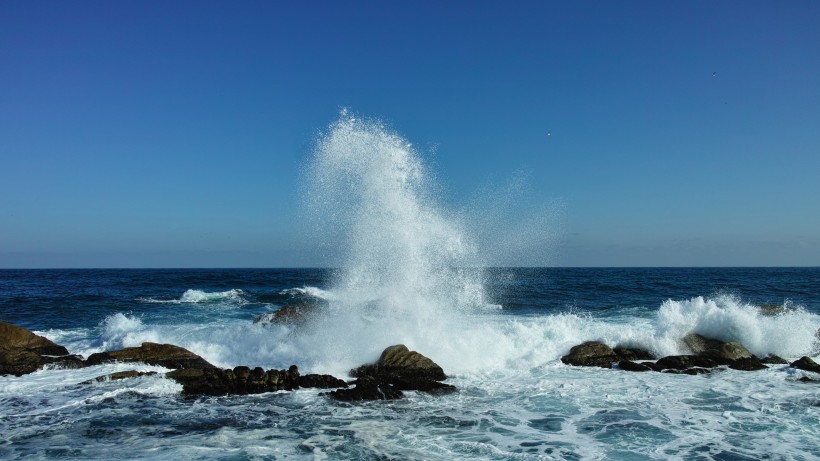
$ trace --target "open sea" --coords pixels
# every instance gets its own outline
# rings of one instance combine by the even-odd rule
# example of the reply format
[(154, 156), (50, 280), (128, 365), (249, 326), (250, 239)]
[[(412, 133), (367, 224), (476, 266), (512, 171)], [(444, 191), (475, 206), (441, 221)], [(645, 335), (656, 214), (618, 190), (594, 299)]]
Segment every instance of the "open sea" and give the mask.
[[(485, 305), (470, 311), (412, 313), (392, 305), (395, 315), (363, 308), (339, 313), (339, 271), (315, 269), (225, 270), (0, 270), (0, 319), (31, 329), (81, 355), (153, 341), (180, 345), (223, 367), (246, 365), (280, 369), (296, 363), (302, 372), (329, 373), (345, 378), (348, 369), (376, 359), (384, 347), (401, 342), (437, 361), (460, 391), (439, 397), (410, 391), (403, 401), (336, 403), (313, 389), (245, 396), (183, 399), (180, 385), (159, 375), (110, 382), (80, 383), (107, 373), (131, 369), (165, 371), (162, 367), (128, 364), (110, 364), (75, 370), (44, 369), (23, 377), (0, 376), (0, 459), (498, 459), (557, 459), (820, 460), (820, 383), (797, 381), (802, 376), (820, 377), (782, 364), (757, 372), (726, 370), (695, 376), (572, 367), (559, 362), (572, 346), (586, 340), (643, 347), (663, 356), (680, 352), (676, 341), (689, 332), (742, 343), (758, 356), (773, 353), (789, 359), (820, 354), (820, 268), (657, 268), (641, 269), (513, 268), (470, 271), (481, 280)], [(299, 328), (254, 324), (256, 316), (299, 302), (320, 302), (332, 321)], [(380, 294), (357, 303), (372, 304), (385, 296)]]

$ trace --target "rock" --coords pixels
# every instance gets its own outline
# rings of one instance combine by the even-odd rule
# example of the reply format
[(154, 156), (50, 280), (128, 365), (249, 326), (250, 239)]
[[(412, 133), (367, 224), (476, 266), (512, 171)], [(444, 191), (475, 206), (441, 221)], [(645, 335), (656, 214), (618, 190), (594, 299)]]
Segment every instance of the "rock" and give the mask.
[(760, 359), (755, 356), (751, 356), (737, 359), (732, 361), (728, 364), (729, 368), (737, 370), (748, 371), (756, 371), (761, 370), (769, 368), (762, 363)]
[(643, 360), (654, 360), (657, 358), (650, 352), (646, 350), (637, 348), (615, 347), (612, 351), (622, 360), (632, 361)]
[[(37, 335), (26, 329), (9, 323), (0, 321), (0, 375), (12, 374), (18, 376), (34, 372), (46, 363), (60, 363), (55, 356), (68, 356), (69, 352), (65, 347), (58, 345), (44, 337)], [(67, 363), (71, 361), (67, 359)]]
[(707, 349), (698, 355), (711, 358), (721, 364), (731, 364), (731, 362), (743, 359), (748, 359), (754, 357), (752, 353), (742, 345), (736, 342), (728, 342), (719, 344), (714, 348)]
[(147, 376), (156, 375), (158, 372), (141, 372), (134, 370), (127, 371), (117, 372), (105, 375), (99, 376), (91, 380), (85, 381), (80, 384), (91, 384), (94, 382), (99, 382), (112, 381), (131, 378), (142, 376)]
[(696, 367), (703, 368), (713, 368), (719, 365), (715, 361), (709, 358), (692, 355), (679, 355), (677, 356), (669, 356), (659, 359), (655, 364), (658, 369), (664, 370), (668, 369), (683, 370)]
[(650, 371), (654, 371), (651, 367), (643, 364), (634, 362), (629, 360), (621, 360), (618, 364), (618, 368), (627, 371), (639, 372)]
[(87, 366), (111, 362), (138, 362), (175, 369), (198, 368), (215, 368), (214, 366), (199, 356), (181, 347), (169, 344), (160, 344), (148, 342), (144, 342), (140, 347), (136, 347), (92, 354), (86, 361)]
[[(351, 371), (351, 376), (359, 378), (356, 382), (357, 388), (362, 382), (371, 387), (361, 391), (343, 392), (337, 396), (334, 392), (330, 394), (332, 398), (359, 400), (383, 399), (379, 396), (391, 396), (394, 389), (401, 391), (415, 390), (431, 393), (445, 393), (457, 390), (454, 386), (439, 382), (447, 378), (442, 368), (430, 359), (420, 353), (410, 350), (404, 345), (394, 345), (385, 349), (376, 363), (361, 366)], [(371, 378), (376, 384), (375, 389), (369, 380), (362, 381), (362, 378)]]
[(807, 356), (804, 356), (799, 359), (795, 361), (790, 364), (791, 367), (811, 372), (820, 373), (820, 365), (815, 362)]
[(290, 391), (301, 387), (308, 388), (332, 388), (347, 387), (347, 383), (333, 376), (312, 374), (301, 376), (297, 366), (293, 365), (288, 370), (277, 370), (273, 369), (265, 371), (260, 367), (252, 368), (245, 366), (238, 366), (232, 369), (206, 368), (193, 368), (179, 369), (166, 373), (166, 377), (183, 385), (183, 393), (190, 396), (199, 395), (221, 396), (235, 394), (243, 395), (248, 394), (255, 394), (285, 390)]
[(618, 362), (620, 359), (610, 347), (603, 343), (591, 341), (587, 341), (579, 345), (572, 347), (568, 355), (562, 357), (561, 360), (564, 364), (579, 366), (587, 366), (607, 368), (611, 368), (613, 362)]
[(797, 381), (806, 383), (819, 382), (819, 381), (806, 376), (803, 376), (799, 378), (798, 377)]
[(344, 381), (330, 375), (308, 374), (309, 375), (300, 376), (299, 381), (299, 386), (303, 388), (319, 388), (323, 389), (336, 388), (345, 388), (349, 385)]
[(411, 351), (403, 344), (387, 347), (375, 364), (365, 365), (351, 371), (352, 377), (371, 376), (377, 377), (382, 376), (392, 379), (400, 378), (411, 381), (420, 380), (432, 380), (439, 381), (447, 378), (441, 367), (425, 356), (415, 351)]
[(692, 367), (694, 368), (690, 368), (683, 370), (680, 371), (680, 374), (694, 375), (698, 375), (711, 373), (711, 369), (702, 368), (698, 367)]
[(331, 391), (328, 395), (335, 400), (346, 401), (381, 400), (392, 400), (399, 399), (403, 397), (402, 391), (392, 384), (380, 382), (375, 378), (370, 376), (364, 376), (355, 381), (356, 387), (349, 389), (342, 389)]
[(698, 355), (709, 349), (718, 349), (723, 342), (718, 340), (711, 339), (695, 333), (689, 333), (681, 339), (682, 344), (689, 351), (690, 355)]
[(276, 311), (258, 316), (253, 323), (270, 324), (299, 324), (303, 323), (316, 313), (317, 306), (310, 304), (298, 304), (294, 305), (285, 305)]
[(759, 314), (766, 316), (775, 316), (794, 311), (793, 309), (786, 306), (787, 305), (782, 305), (769, 303), (765, 303), (758, 306)]
[(767, 355), (767, 356), (760, 359), (761, 363), (766, 364), (788, 364), (789, 362), (779, 356), (772, 354)]

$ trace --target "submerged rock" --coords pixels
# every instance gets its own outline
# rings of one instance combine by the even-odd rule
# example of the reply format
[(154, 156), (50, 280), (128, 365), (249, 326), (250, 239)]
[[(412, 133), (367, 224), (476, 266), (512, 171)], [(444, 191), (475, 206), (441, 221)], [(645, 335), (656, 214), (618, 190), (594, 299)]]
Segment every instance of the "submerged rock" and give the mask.
[(12, 374), (18, 376), (33, 372), (47, 364), (65, 365), (71, 367), (76, 366), (76, 356), (70, 356), (68, 350), (44, 337), (37, 335), (26, 329), (9, 323), (0, 321), (0, 375)]
[(356, 389), (363, 385), (365, 386), (360, 390), (330, 392), (330, 396), (340, 400), (367, 400), (401, 398), (401, 391), (415, 390), (431, 393), (445, 393), (457, 390), (454, 386), (440, 382), (447, 378), (442, 368), (430, 359), (415, 351), (411, 351), (404, 345), (394, 345), (385, 349), (376, 363), (364, 365), (350, 371), (351, 376), (359, 378), (355, 381)]
[(85, 381), (80, 384), (90, 384), (96, 382), (114, 381), (119, 380), (143, 376), (150, 376), (155, 375), (158, 373), (153, 371), (147, 372), (142, 372), (134, 370), (130, 370), (128, 371), (116, 372), (105, 375), (99, 376), (91, 380)]
[(145, 342), (139, 347), (135, 347), (118, 350), (92, 354), (86, 361), (86, 365), (95, 365), (112, 362), (137, 362), (177, 369), (198, 368), (216, 368), (201, 357), (181, 347), (169, 344), (161, 344)]
[(305, 322), (313, 315), (317, 309), (317, 305), (307, 304), (296, 304), (294, 305), (285, 305), (276, 311), (260, 315), (254, 321), (254, 323), (265, 324), (300, 324)]

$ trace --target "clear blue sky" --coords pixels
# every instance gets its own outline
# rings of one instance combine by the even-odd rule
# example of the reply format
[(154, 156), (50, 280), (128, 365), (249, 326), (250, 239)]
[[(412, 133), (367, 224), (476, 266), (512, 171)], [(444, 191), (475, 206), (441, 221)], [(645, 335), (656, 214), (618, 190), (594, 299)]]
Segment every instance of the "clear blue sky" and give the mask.
[(554, 239), (517, 263), (586, 266), (820, 265), (820, 3), (813, 1), (775, 2), (484, 2), (212, 2), (10, 1), (0, 2), (0, 267), (270, 267), (323, 265), (298, 223), (300, 174), (319, 131), (335, 120), (341, 107), (383, 120), (419, 148), (440, 184), (442, 206), (457, 210), (482, 191), (526, 176), (528, 183), (514, 222), (542, 204), (561, 209), (546, 226)]

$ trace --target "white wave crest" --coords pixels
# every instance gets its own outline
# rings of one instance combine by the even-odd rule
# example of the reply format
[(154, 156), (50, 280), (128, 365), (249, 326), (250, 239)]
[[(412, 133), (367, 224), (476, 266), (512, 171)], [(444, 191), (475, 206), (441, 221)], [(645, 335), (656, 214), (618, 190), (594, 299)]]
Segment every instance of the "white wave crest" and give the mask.
[(177, 299), (167, 300), (152, 298), (140, 298), (139, 301), (147, 303), (174, 304), (193, 303), (228, 302), (242, 304), (248, 302), (243, 298), (244, 292), (240, 289), (235, 289), (219, 292), (210, 292), (194, 289), (188, 289), (183, 293), (181, 297)]

